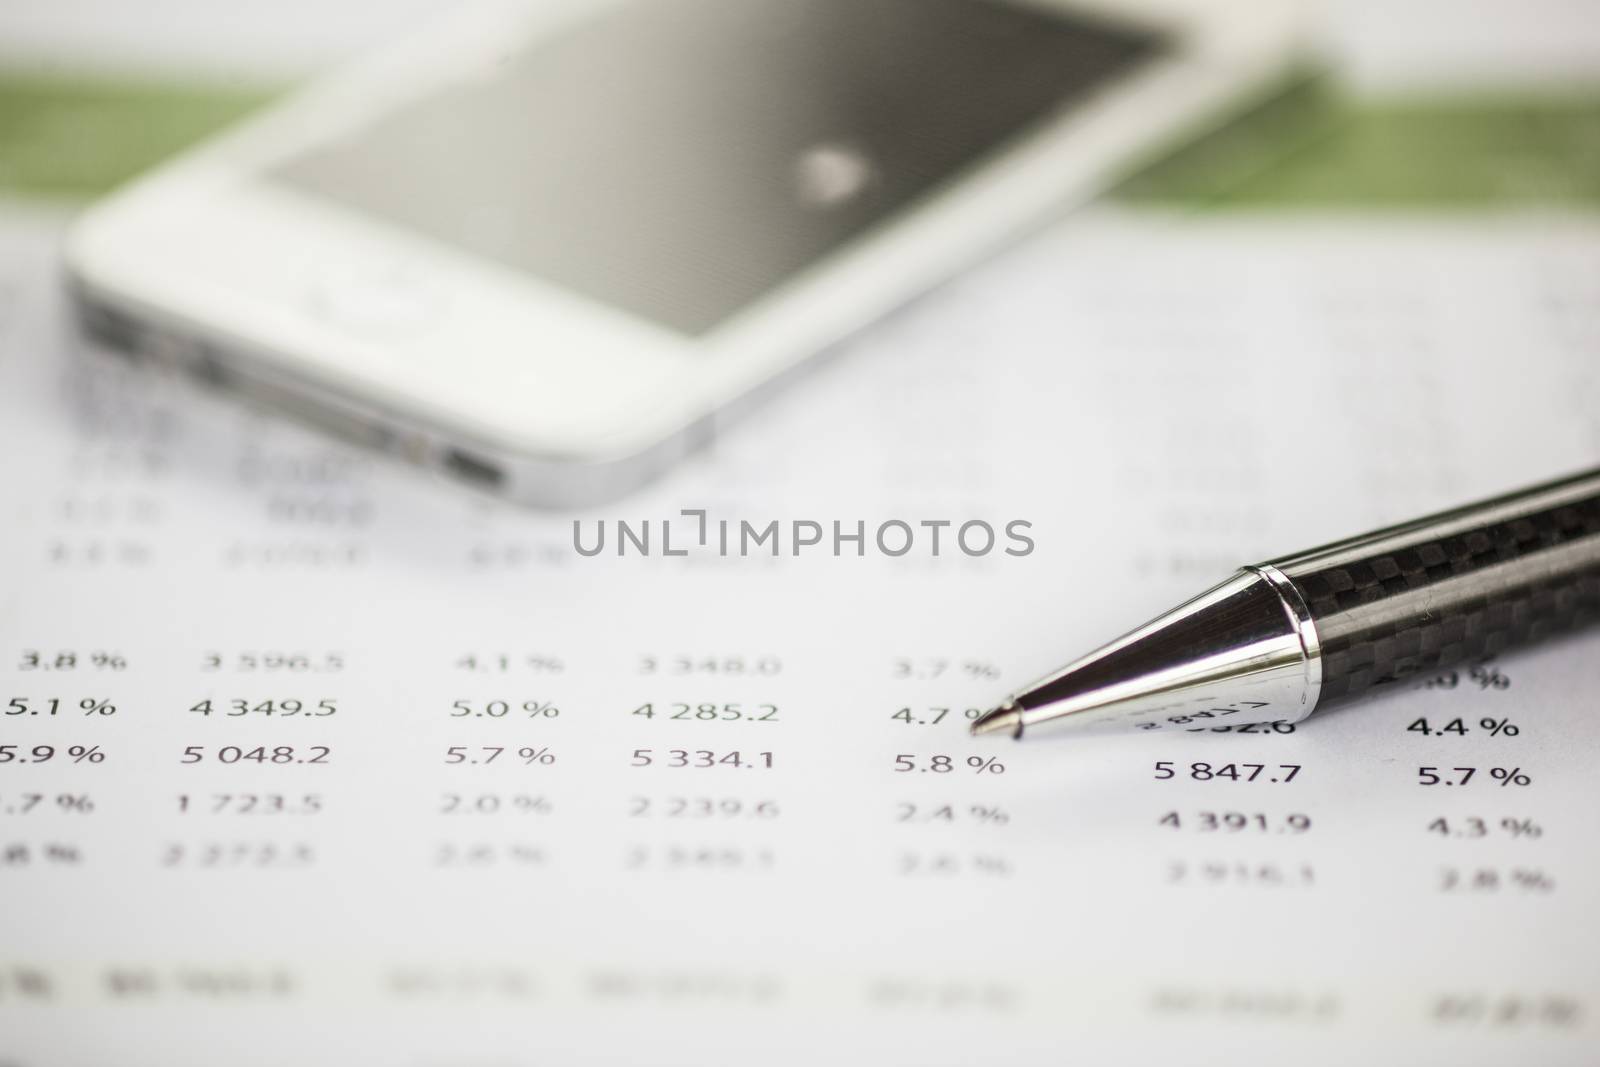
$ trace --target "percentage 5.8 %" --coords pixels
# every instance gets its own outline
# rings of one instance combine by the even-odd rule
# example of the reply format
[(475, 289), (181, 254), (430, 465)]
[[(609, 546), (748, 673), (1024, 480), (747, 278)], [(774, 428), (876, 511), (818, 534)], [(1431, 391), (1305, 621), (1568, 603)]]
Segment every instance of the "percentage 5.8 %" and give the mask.
[(914, 754), (896, 754), (893, 768), (896, 773), (951, 773), (960, 765), (977, 774), (1003, 774), (1006, 770), (1005, 765), (994, 758), (974, 755), (966, 758), (963, 764), (958, 764), (956, 758), (946, 755), (921, 756)]

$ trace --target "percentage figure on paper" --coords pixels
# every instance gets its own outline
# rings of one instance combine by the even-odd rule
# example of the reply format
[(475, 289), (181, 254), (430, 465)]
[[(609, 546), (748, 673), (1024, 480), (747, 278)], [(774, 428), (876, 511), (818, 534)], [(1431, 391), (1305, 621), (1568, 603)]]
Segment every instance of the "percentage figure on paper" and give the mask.
[(452, 705), (450, 717), (455, 718), (473, 717), (498, 719), (507, 717), (515, 710), (519, 710), (530, 718), (554, 718), (560, 716), (560, 710), (553, 703), (536, 700), (527, 700), (520, 703), (504, 700), (492, 700), (480, 703), (468, 700), (457, 700)]
[[(1464, 786), (1470, 783), (1479, 770), (1475, 767), (1418, 767), (1418, 784), (1426, 786)], [(1502, 787), (1511, 786), (1525, 787), (1531, 785), (1531, 776), (1523, 772), (1520, 767), (1495, 767), (1489, 769), (1488, 776)]]
[[(1510, 678), (1497, 668), (1487, 663), (1481, 663), (1467, 670), (1465, 679), (1475, 683), (1479, 691), (1495, 690), (1500, 691), (1508, 689), (1511, 684)], [(1447, 670), (1424, 680), (1421, 684), (1422, 688), (1430, 689), (1451, 690), (1458, 688), (1463, 682), (1463, 675), (1456, 670)]]
[[(1408, 732), (1420, 733), (1425, 736), (1442, 735), (1464, 736), (1473, 730), (1464, 717), (1454, 718), (1440, 725), (1433, 724), (1424, 716), (1413, 721), (1406, 728)], [(1520, 728), (1508, 718), (1486, 717), (1478, 720), (1477, 727), (1491, 736), (1516, 737), (1520, 732)]]
[(905, 877), (955, 877), (966, 876), (989, 877), (1009, 877), (1014, 869), (1007, 857), (991, 854), (964, 855), (953, 853), (902, 853), (898, 859), (896, 873)]
[(945, 804), (932, 805), (902, 802), (897, 805), (895, 820), (902, 823), (940, 823), (951, 824), (972, 822), (990, 826), (1002, 826), (1009, 823), (1010, 817), (1006, 811), (993, 805), (979, 804), (972, 805), (963, 810), (959, 805)]
[(22, 653), (18, 669), (24, 671), (73, 671), (84, 665), (99, 670), (121, 671), (127, 668), (127, 659), (119, 653), (101, 650), (93, 651), (81, 655), (73, 651), (44, 652), (37, 650), (27, 650)]
[(70, 866), (79, 864), (83, 857), (77, 846), (63, 843), (49, 843), (31, 846), (19, 843), (0, 846), (0, 868), (25, 867), (36, 865), (47, 866)]
[(1450, 817), (1440, 816), (1428, 823), (1427, 830), (1445, 837), (1475, 839), (1488, 837), (1496, 831), (1513, 838), (1532, 840), (1542, 837), (1544, 828), (1529, 817), (1503, 817), (1496, 822), (1479, 816)]
[(484, 843), (446, 843), (436, 847), (432, 860), (432, 866), (448, 868), (475, 868), (499, 866), (539, 866), (547, 861), (542, 849), (530, 844), (514, 843), (503, 845)]
[[(485, 746), (453, 746), (446, 749), (446, 754), (443, 762), (447, 764), (466, 764), (481, 765), (493, 763), (507, 750), (506, 746), (483, 745)], [(515, 754), (527, 765), (550, 765), (556, 763), (556, 756), (549, 748), (526, 746), (515, 750)]]
[(62, 794), (51, 797), (41, 793), (24, 793), (0, 796), (0, 815), (25, 815), (35, 811), (48, 811), (52, 808), (63, 814), (88, 814), (93, 812), (94, 804), (87, 795), (75, 794)]
[(494, 653), (471, 653), (460, 656), (454, 662), (455, 669), (478, 673), (506, 673), (521, 667), (534, 672), (547, 673), (561, 673), (565, 667), (564, 661), (557, 656), (539, 653), (520, 655), (498, 652)]
[(1469, 676), (1478, 685), (1479, 689), (1490, 689), (1503, 690), (1509, 688), (1510, 680), (1496, 668), (1486, 665), (1479, 665), (1470, 669)]
[[(61, 698), (36, 699), (27, 697), (14, 697), (8, 701), (3, 711), (5, 716), (56, 716), (65, 710), (70, 711), (72, 701)], [(118, 710), (108, 699), (84, 698), (77, 701), (77, 706), (85, 716), (112, 716)]]
[(1446, 892), (1496, 892), (1549, 893), (1555, 889), (1555, 881), (1544, 870), (1532, 868), (1514, 868), (1507, 870), (1492, 868), (1461, 869), (1457, 868), (1444, 868), (1441, 873), (1440, 890)]
[[(0, 746), (0, 764), (9, 763), (41, 763), (48, 762), (56, 756), (58, 749), (51, 745), (37, 745), (25, 748), (17, 745), (6, 744)], [(98, 746), (73, 745), (67, 748), (64, 753), (75, 763), (99, 763), (105, 760), (105, 755)]]
[[(955, 709), (949, 706), (934, 706), (921, 708), (901, 707), (891, 715), (891, 719), (909, 725), (937, 725), (951, 716)], [(976, 720), (983, 712), (981, 708), (970, 707), (961, 710), (960, 714), (965, 720)]]
[(549, 800), (541, 795), (516, 794), (505, 796), (498, 794), (467, 795), (458, 793), (447, 793), (442, 796), (439, 810), (440, 814), (467, 814), (490, 815), (504, 813), (532, 815), (547, 815), (553, 813), (553, 807)]
[[(900, 754), (895, 757), (894, 766), (895, 773), (932, 773), (939, 774), (952, 772), (956, 766), (954, 758), (947, 755), (937, 755), (921, 757), (911, 754)], [(975, 756), (967, 757), (966, 765), (976, 773), (1004, 774), (1006, 767), (994, 757)]]
[(973, 659), (957, 661), (939, 657), (927, 658), (903, 657), (894, 660), (892, 674), (895, 679), (920, 681), (959, 676), (970, 680), (993, 681), (1001, 676), (1000, 668), (991, 661)]

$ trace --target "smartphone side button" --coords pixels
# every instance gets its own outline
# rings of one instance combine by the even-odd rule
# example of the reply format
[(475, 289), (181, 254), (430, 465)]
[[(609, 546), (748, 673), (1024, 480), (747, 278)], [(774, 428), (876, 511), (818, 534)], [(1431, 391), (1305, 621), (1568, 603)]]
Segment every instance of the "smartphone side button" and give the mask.
[(363, 266), (344, 264), (321, 271), (312, 281), (307, 299), (310, 311), (317, 319), (342, 331), (368, 339), (400, 341), (425, 334), (439, 323), (445, 310), (444, 294), (425, 272), (403, 264)]

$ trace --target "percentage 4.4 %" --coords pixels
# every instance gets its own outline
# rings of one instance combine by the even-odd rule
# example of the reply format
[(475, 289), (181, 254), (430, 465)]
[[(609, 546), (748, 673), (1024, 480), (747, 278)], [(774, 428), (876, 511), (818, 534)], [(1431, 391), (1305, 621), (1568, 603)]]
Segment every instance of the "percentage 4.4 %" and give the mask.
[[(1440, 735), (1450, 735), (1463, 736), (1474, 730), (1463, 717), (1459, 717), (1452, 719), (1440, 726), (1432, 725), (1426, 717), (1413, 720), (1406, 728), (1408, 732), (1416, 732), (1425, 736)], [(1478, 720), (1477, 728), (1493, 737), (1499, 736), (1514, 737), (1521, 733), (1519, 727), (1506, 718), (1486, 717)]]
[(53, 698), (36, 699), (25, 697), (14, 697), (9, 700), (3, 714), (7, 716), (57, 716), (63, 711), (78, 711), (84, 716), (112, 716), (118, 710), (109, 700), (98, 698), (83, 698), (76, 701)]
[[(1425, 786), (1464, 786), (1473, 781), (1479, 769), (1475, 767), (1459, 767), (1445, 768), (1426, 766), (1417, 768), (1418, 784)], [(1488, 769), (1488, 777), (1503, 787), (1512, 786), (1525, 787), (1531, 785), (1531, 777), (1519, 767), (1493, 767)]]
[[(894, 772), (899, 773), (952, 773), (958, 766), (955, 758), (947, 755), (920, 756), (913, 754), (897, 754), (894, 759)], [(965, 767), (978, 774), (1004, 774), (1006, 766), (995, 758), (975, 755), (966, 758)]]
[(25, 746), (13, 744), (2, 744), (0, 748), (0, 763), (43, 763), (51, 761), (59, 755), (64, 755), (74, 764), (105, 762), (105, 753), (96, 745), (72, 745), (63, 749), (50, 745)]
[(514, 714), (528, 718), (554, 718), (560, 716), (560, 710), (550, 702), (535, 700), (514, 701), (496, 700), (481, 702), (466, 700), (453, 701), (450, 718), (505, 718)]

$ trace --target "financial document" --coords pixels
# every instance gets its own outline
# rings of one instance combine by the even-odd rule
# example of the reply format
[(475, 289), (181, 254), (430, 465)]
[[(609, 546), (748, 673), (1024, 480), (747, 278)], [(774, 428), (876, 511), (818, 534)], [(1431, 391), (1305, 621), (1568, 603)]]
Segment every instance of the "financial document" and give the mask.
[[(60, 218), (12, 211), (0, 223), (0, 1052), (5, 1067), (162, 1064), (997, 1063), (1595, 1064), (1600, 1057), (1599, 635), (1456, 669), (1302, 724), (1012, 742), (968, 737), (970, 719), (1010, 691), (1253, 561), (1600, 463), (1600, 225), (1591, 219), (1185, 218), (1102, 210), (1057, 226), (866, 332), (644, 494), (576, 516), (521, 511), (110, 359), (73, 357), (56, 271)], [(697, 537), (700, 518), (783, 532), (780, 550), (724, 551)], [(891, 522), (947, 538), (895, 556), (874, 542)], [(1003, 532), (993, 552), (969, 553), (953, 534), (972, 521)], [(795, 523), (817, 523), (829, 540), (795, 554)], [(618, 525), (653, 532), (649, 552), (617, 539)]]

